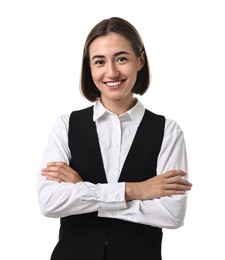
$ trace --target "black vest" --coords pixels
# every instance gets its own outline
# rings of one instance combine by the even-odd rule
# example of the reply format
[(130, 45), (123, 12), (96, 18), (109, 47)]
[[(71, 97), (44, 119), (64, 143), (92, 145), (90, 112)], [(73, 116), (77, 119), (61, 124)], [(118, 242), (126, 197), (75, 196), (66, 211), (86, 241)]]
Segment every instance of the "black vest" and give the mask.
[[(97, 212), (92, 213), (76, 215), (61, 218), (61, 224), (59, 236), (59, 241), (52, 254), (52, 260), (102, 260), (104, 253), (106, 242), (107, 240), (108, 260), (161, 260), (161, 252), (162, 232), (161, 228), (115, 219), (97, 217)], [(68, 137), (72, 158), (70, 166), (78, 172), (84, 181), (95, 183), (107, 183), (95, 124), (93, 121), (93, 106), (79, 111), (72, 112), (70, 117)], [(157, 158), (161, 147), (164, 132), (165, 118), (146, 110), (144, 116), (138, 129), (120, 175), (119, 182), (137, 182), (146, 180), (156, 175)]]

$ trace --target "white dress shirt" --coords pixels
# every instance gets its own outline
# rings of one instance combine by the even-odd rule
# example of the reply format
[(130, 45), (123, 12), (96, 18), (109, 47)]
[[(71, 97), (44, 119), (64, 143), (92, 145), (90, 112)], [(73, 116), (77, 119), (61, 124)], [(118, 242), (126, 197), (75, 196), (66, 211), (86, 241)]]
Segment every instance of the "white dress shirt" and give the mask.
[[(177, 228), (183, 225), (186, 209), (187, 194), (170, 196), (144, 201), (136, 200), (125, 202), (125, 183), (118, 181), (123, 165), (130, 148), (139, 125), (143, 117), (145, 109), (139, 100), (132, 109), (119, 116), (109, 111), (102, 105), (100, 101), (97, 101), (94, 106), (93, 120), (95, 121), (102, 155), (105, 172), (108, 183), (104, 184), (94, 184), (89, 182), (69, 183), (64, 182), (60, 183), (46, 180), (41, 174), (41, 169), (45, 167), (49, 162), (62, 161), (69, 165), (71, 158), (71, 154), (68, 145), (68, 131), (69, 115), (61, 115), (53, 125), (49, 135), (47, 147), (44, 152), (38, 176), (37, 189), (39, 203), (41, 211), (45, 216), (57, 218), (71, 215), (87, 213), (97, 211), (99, 217), (107, 217), (120, 219), (133, 222), (165, 228)], [(161, 174), (168, 171), (177, 169), (187, 171), (187, 160), (186, 151), (183, 133), (179, 125), (172, 120), (166, 119), (163, 141), (157, 162), (157, 175)]]

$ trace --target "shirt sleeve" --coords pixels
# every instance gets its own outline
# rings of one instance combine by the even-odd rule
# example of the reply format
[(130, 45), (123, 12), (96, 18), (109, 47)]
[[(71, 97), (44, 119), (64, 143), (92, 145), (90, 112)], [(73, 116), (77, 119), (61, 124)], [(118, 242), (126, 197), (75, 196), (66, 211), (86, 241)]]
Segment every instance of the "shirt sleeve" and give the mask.
[(42, 160), (38, 174), (37, 185), (37, 192), (40, 209), (43, 215), (56, 218), (59, 217), (63, 217), (71, 215), (88, 213), (100, 210), (109, 210), (126, 208), (127, 204), (124, 199), (125, 187), (125, 183), (107, 184), (93, 184), (89, 182), (80, 182), (76, 184), (63, 182), (59, 183), (52, 181), (48, 181), (45, 177), (41, 175), (41, 169), (46, 167), (47, 163), (59, 161), (69, 164), (71, 158), (71, 154), (68, 145), (68, 129), (69, 115), (61, 115), (53, 125), (49, 135), (47, 145), (44, 151)]
[[(137, 200), (131, 201), (127, 203), (128, 207), (124, 209), (115, 210), (107, 211), (103, 210), (99, 210), (98, 215), (101, 217), (107, 217), (118, 218), (124, 220), (148, 225), (155, 226), (162, 228), (167, 228), (174, 229), (179, 227), (183, 225), (186, 211), (187, 193), (184, 195), (178, 195), (163, 197), (156, 199), (143, 201)], [(183, 131), (176, 122), (167, 119), (166, 121), (163, 141), (162, 143), (161, 150), (158, 157), (157, 166), (157, 175), (164, 173), (170, 170), (179, 170), (188, 171), (187, 157)], [(186, 175), (185, 178), (189, 178)]]

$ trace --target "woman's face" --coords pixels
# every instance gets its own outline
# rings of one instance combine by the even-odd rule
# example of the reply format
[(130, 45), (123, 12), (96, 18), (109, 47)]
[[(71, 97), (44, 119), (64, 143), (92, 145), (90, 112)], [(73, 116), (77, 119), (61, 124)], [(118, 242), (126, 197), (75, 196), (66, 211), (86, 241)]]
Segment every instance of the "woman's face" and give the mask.
[(90, 63), (91, 72), (93, 80), (96, 86), (101, 93), (101, 99), (103, 103), (107, 104), (107, 102), (117, 101), (121, 101), (128, 102), (133, 99), (132, 89), (136, 81), (138, 71), (143, 67), (144, 63), (144, 56), (137, 58), (133, 50), (129, 41), (118, 33), (110, 33), (110, 34), (96, 38), (91, 44), (89, 49)]

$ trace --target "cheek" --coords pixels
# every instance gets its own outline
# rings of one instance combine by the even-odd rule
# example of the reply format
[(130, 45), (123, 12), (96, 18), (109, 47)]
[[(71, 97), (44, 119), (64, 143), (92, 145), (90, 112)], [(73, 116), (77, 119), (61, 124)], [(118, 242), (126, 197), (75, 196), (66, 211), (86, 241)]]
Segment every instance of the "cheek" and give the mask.
[(137, 78), (137, 76), (138, 70), (135, 68), (131, 68), (129, 71), (129, 76), (132, 82), (133, 80), (135, 82)]
[(97, 81), (99, 81), (101, 78), (101, 74), (100, 70), (98, 70), (91, 68), (91, 74), (94, 82)]
[(131, 63), (133, 64), (129, 64), (131, 65), (126, 67), (126, 71), (127, 75), (131, 76), (130, 77), (134, 76), (132, 77), (136, 77), (136, 76), (138, 72), (138, 63)]

